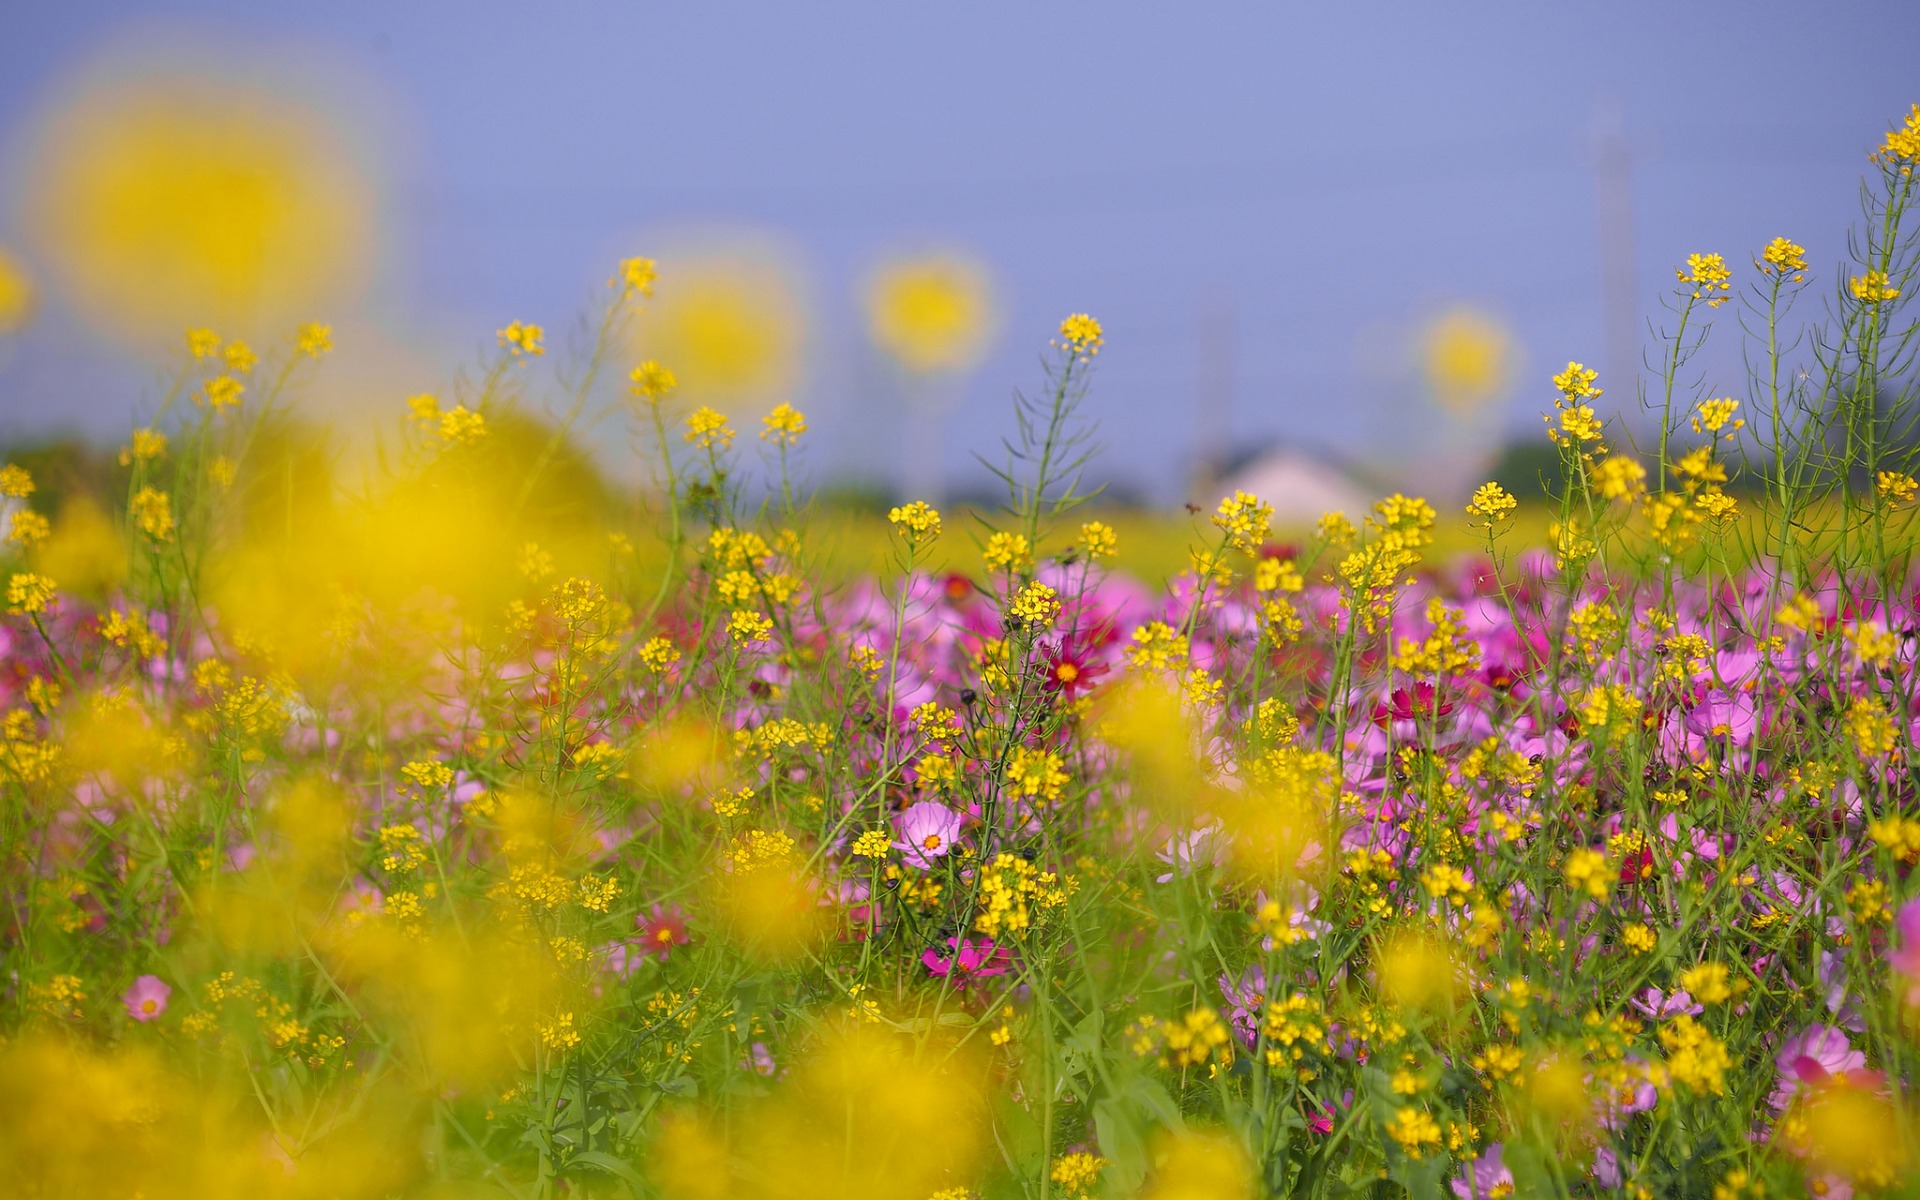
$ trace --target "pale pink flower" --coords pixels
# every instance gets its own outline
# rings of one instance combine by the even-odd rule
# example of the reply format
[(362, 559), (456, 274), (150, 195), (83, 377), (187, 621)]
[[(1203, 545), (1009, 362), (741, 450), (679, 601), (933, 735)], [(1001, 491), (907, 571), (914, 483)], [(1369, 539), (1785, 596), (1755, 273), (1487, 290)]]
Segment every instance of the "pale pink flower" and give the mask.
[(145, 1022), (155, 1019), (165, 1012), (172, 988), (156, 976), (149, 974), (139, 976), (123, 996), (123, 1002), (130, 1016), (137, 1021)]
[(952, 850), (965, 819), (964, 815), (937, 802), (923, 801), (909, 807), (898, 815), (895, 825), (900, 839), (892, 843), (909, 864), (921, 867), (931, 866), (933, 860), (944, 856)]

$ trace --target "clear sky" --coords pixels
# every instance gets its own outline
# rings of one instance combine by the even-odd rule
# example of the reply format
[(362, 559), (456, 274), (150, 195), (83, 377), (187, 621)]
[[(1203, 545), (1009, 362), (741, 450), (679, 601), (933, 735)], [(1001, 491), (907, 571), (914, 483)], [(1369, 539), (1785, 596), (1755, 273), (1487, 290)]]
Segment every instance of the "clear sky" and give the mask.
[[(1639, 308), (1649, 316), (1687, 252), (1716, 249), (1741, 266), (1773, 235), (1792, 235), (1831, 280), (1871, 145), (1920, 92), (1920, 3), (1744, 0), (1727, 3), (1415, 3), (527, 4), (248, 0), (234, 3), (16, 5), (0, 44), (0, 142), (19, 140), (69, 79), (103, 54), (160, 42), (214, 47), (237, 63), (311, 60), (328, 104), (382, 150), (389, 221), (380, 279), (357, 321), (469, 362), (492, 330), (513, 317), (564, 327), (614, 260), (689, 225), (739, 225), (780, 239), (805, 268), (816, 327), (801, 404), (816, 416), (815, 468), (899, 481), (911, 473), (893, 383), (864, 344), (857, 283), (882, 255), (933, 240), (971, 250), (997, 273), (1005, 330), (949, 420), (943, 448), (954, 478), (1005, 429), (1008, 390), (1036, 382), (1035, 353), (1067, 312), (1094, 312), (1108, 331), (1092, 406), (1103, 422), (1107, 474), (1164, 500), (1182, 498), (1204, 366), (1230, 379), (1235, 439), (1288, 438), (1368, 461), (1419, 456), (1403, 360), (1407, 331), (1449, 302), (1470, 301), (1511, 323), (1524, 357), (1500, 421), (1508, 431), (1536, 430), (1549, 374), (1570, 358), (1603, 361), (1592, 128), (1601, 103), (1616, 99), (1632, 151)], [(68, 427), (116, 437), (153, 393), (152, 370), (116, 357), (77, 328), (56, 301), (0, 355), (0, 435)], [(1703, 360), (1712, 390), (1740, 392), (1732, 348)], [(0, 241), (34, 260), (12, 207), (0, 207)]]

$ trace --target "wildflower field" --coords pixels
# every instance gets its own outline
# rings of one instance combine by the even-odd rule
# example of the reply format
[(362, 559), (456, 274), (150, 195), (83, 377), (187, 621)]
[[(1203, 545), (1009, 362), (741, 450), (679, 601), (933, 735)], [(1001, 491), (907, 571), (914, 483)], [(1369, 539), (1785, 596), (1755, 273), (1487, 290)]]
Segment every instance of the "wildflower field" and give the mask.
[[(994, 465), (1006, 505), (966, 515), (908, 501), (888, 513), (886, 568), (850, 578), (823, 567), (804, 475), (807, 418), (784, 404), (753, 426), (678, 400), (672, 362), (619, 361), (656, 276), (646, 259), (619, 264), (579, 361), (549, 376), (545, 331), (510, 323), (481, 374), (402, 402), (365, 480), (315, 483), (272, 423), (332, 347), (317, 323), (276, 351), (189, 330), (158, 413), (126, 441), (119, 511), (38, 510), (33, 474), (9, 465), (0, 669), (4, 996), (0, 1003), (0, 1187), (30, 1197), (1150, 1198), (1908, 1195), (1920, 1193), (1920, 1002), (1919, 579), (1913, 570), (1917, 106), (1872, 155), (1851, 262), (1823, 275), (1791, 240), (1681, 263), (1641, 417), (1602, 417), (1602, 380), (1575, 361), (1540, 387), (1561, 468), (1541, 506), (1486, 484), (1460, 514), (1478, 548), (1439, 556), (1433, 505), (1398, 493), (1282, 546), (1258, 496), (1220, 498), (1182, 571), (1149, 587), (1097, 504), (1098, 321), (1067, 317)], [(629, 376), (633, 438), (656, 484), (610, 508), (567, 503), (565, 433), (607, 373)], [(1689, 369), (1707, 338), (1744, 338), (1749, 373), (1737, 397)], [(535, 399), (553, 400), (557, 428), (515, 419)]]

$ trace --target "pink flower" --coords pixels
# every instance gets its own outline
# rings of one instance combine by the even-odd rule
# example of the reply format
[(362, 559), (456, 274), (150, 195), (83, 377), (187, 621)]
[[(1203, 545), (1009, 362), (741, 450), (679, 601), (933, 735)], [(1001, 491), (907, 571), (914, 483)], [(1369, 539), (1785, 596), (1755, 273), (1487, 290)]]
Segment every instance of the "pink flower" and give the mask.
[(947, 938), (946, 945), (958, 953), (944, 956), (933, 946), (922, 952), (922, 962), (933, 976), (945, 978), (952, 976), (957, 984), (963, 985), (969, 977), (988, 977), (1004, 974), (1010, 968), (1010, 954), (989, 938), (969, 938), (963, 943), (957, 938)]
[(1770, 1102), (1777, 1109), (1785, 1109), (1800, 1088), (1819, 1085), (1864, 1069), (1866, 1060), (1863, 1053), (1853, 1050), (1844, 1031), (1834, 1026), (1812, 1025), (1786, 1040), (1775, 1055), (1779, 1076)]
[(130, 1016), (137, 1021), (145, 1022), (155, 1019), (166, 1010), (172, 988), (156, 976), (149, 974), (138, 977), (123, 997), (123, 1002)]
[(1463, 1174), (1450, 1180), (1451, 1191), (1462, 1200), (1493, 1200), (1511, 1195), (1515, 1188), (1514, 1175), (1503, 1163), (1503, 1143), (1492, 1143), (1485, 1154), (1474, 1160)]
[(1679, 1014), (1697, 1015), (1704, 1011), (1702, 1006), (1694, 1000), (1684, 988), (1669, 995), (1654, 987), (1648, 987), (1640, 996), (1629, 1001), (1629, 1005), (1650, 1019), (1661, 1020)]
[(933, 860), (944, 856), (951, 851), (965, 819), (962, 814), (938, 802), (922, 801), (907, 808), (897, 816), (898, 840), (893, 843), (894, 848), (900, 850), (908, 863), (922, 868), (931, 866)]
[(1899, 909), (1895, 919), (1898, 941), (1888, 956), (1889, 965), (1904, 985), (1902, 996), (1909, 1007), (1920, 1007), (1920, 898), (1908, 902)]
[(741, 1064), (744, 1068), (764, 1077), (773, 1077), (777, 1072), (777, 1063), (767, 1046), (762, 1042), (757, 1041), (750, 1044), (748, 1057)]

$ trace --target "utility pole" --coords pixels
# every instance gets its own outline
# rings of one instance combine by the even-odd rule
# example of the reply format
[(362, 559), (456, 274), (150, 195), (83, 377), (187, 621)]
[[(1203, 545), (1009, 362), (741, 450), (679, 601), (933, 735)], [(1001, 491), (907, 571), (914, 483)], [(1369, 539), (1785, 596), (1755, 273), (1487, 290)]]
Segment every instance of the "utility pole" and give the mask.
[(1237, 314), (1231, 293), (1223, 289), (1209, 294), (1200, 305), (1197, 335), (1199, 358), (1193, 436), (1193, 464), (1191, 485), (1197, 491), (1192, 500), (1209, 506), (1216, 498), (1213, 493), (1224, 471), (1232, 440), (1232, 414), (1234, 395)]
[(1636, 251), (1632, 180), (1632, 160), (1625, 129), (1624, 110), (1617, 96), (1603, 95), (1596, 101), (1591, 146), (1595, 178), (1604, 356), (1602, 386), (1616, 395), (1622, 404), (1639, 397), (1638, 315), (1635, 265)]

